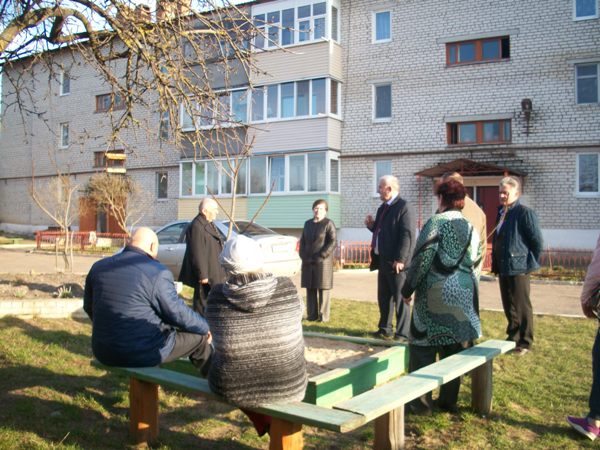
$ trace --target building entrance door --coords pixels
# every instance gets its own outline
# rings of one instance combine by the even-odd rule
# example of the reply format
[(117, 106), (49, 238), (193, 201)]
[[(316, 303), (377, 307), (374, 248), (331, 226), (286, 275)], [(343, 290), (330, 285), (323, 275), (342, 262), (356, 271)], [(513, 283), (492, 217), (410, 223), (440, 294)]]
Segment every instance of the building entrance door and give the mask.
[[(474, 198), (476, 202), (482, 209), (486, 215), (486, 225), (488, 236), (494, 228), (499, 204), (498, 187), (496, 186), (475, 186)], [(491, 244), (491, 235), (487, 242)]]

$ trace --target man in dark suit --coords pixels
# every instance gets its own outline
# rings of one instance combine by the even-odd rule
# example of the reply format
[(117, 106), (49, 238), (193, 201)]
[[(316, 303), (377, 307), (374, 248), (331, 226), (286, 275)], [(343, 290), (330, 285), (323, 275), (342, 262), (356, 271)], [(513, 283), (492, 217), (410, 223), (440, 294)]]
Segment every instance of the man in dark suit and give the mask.
[(92, 321), (92, 347), (95, 357), (104, 364), (112, 366), (149, 367), (186, 357), (206, 375), (212, 351), (210, 344), (212, 340), (206, 320), (188, 307), (177, 294), (171, 272), (155, 259), (158, 251), (158, 238), (151, 229), (143, 227), (136, 230), (129, 245), (123, 251), (95, 263), (86, 278), (83, 308)]
[(196, 311), (203, 315), (206, 308), (208, 294), (212, 286), (225, 281), (226, 275), (218, 260), (220, 254), (223, 248), (223, 238), (213, 223), (218, 213), (218, 205), (214, 199), (204, 198), (199, 205), (199, 213), (190, 224), (186, 232), (186, 250), (182, 264), (179, 280), (185, 284), (194, 288), (193, 306)]
[[(374, 336), (380, 338), (389, 339), (393, 338), (401, 342), (408, 342), (410, 322), (410, 311), (409, 306), (404, 304), (400, 292), (405, 280), (405, 274), (404, 270), (411, 257), (415, 242), (415, 222), (412, 208), (399, 195), (399, 182), (397, 178), (387, 174), (379, 180), (378, 189), (382, 205), (378, 208), (375, 219), (370, 215), (366, 215), (365, 224), (372, 233), (370, 271), (378, 270), (378, 303), (380, 314), (378, 329)], [(393, 328), (393, 320), (396, 315), (396, 329)]]

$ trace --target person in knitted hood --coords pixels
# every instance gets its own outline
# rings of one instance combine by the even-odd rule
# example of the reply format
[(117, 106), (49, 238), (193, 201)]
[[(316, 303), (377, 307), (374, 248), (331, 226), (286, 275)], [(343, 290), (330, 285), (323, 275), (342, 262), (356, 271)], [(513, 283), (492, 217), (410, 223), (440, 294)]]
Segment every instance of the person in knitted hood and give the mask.
[(263, 263), (261, 248), (257, 242), (242, 235), (237, 235), (227, 241), (220, 256), (220, 263), (228, 275), (227, 282), (214, 286), (209, 295), (206, 316), (213, 339), (214, 353), (208, 377), (210, 389), (241, 409), (252, 419), (260, 436), (268, 430), (268, 420), (242, 408), (284, 402), (300, 401), (304, 398), (307, 382), (306, 362), (304, 356), (304, 341), (302, 331), (303, 302), (293, 282), (287, 277), (277, 277), (262, 271)]

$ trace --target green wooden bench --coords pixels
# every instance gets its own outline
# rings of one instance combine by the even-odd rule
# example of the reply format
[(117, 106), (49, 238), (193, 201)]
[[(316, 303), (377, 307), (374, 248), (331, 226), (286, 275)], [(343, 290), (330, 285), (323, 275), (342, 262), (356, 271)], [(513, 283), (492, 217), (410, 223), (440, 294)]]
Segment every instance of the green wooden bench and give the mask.
[(383, 449), (399, 449), (404, 447), (404, 405), (422, 395), (432, 391), (443, 384), (470, 372), (472, 380), (472, 407), (478, 414), (489, 415), (492, 405), (492, 387), (493, 358), (514, 349), (515, 343), (511, 341), (489, 340), (406, 375), (398, 379), (342, 402), (336, 403), (333, 408), (362, 415), (367, 422), (375, 420), (374, 448), (378, 450)]
[[(335, 369), (332, 373), (338, 371), (338, 377), (332, 377), (330, 373), (311, 378), (312, 383), (327, 387), (319, 391), (325, 400), (311, 399), (310, 385), (304, 402), (270, 405), (250, 409), (256, 412), (267, 414), (273, 418), (270, 430), (270, 449), (297, 450), (303, 448), (302, 426), (307, 425), (342, 433), (351, 431), (371, 421), (375, 420), (375, 433), (374, 448), (378, 450), (394, 450), (404, 447), (404, 405), (423, 394), (431, 391), (443, 384), (468, 372), (472, 373), (473, 393), (472, 406), (478, 413), (487, 414), (491, 411), (492, 387), (492, 358), (515, 348), (513, 342), (490, 340), (412, 373), (380, 385), (376, 372), (389, 368), (399, 360), (405, 364), (407, 360), (404, 345), (365, 358), (364, 364), (371, 368), (370, 380), (373, 384), (355, 382), (364, 376), (365, 370), (360, 364), (354, 363), (345, 368)], [(196, 393), (214, 401), (225, 402), (210, 390), (206, 379), (162, 367), (140, 368), (103, 368), (120, 371), (130, 376), (130, 433), (136, 444), (154, 441), (158, 435), (158, 385), (179, 391)], [(352, 384), (353, 388), (346, 388), (348, 383)], [(307, 399), (317, 404), (306, 403)], [(323, 383), (314, 383), (315, 379)], [(319, 392), (318, 386), (314, 392)]]

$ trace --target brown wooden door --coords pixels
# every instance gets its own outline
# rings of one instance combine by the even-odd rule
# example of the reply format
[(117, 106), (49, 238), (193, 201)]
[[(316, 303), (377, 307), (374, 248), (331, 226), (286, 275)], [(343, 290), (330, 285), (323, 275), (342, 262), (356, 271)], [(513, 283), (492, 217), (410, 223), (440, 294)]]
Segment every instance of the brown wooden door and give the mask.
[[(491, 233), (495, 226), (495, 222), (497, 214), (497, 210), (499, 205), (499, 197), (498, 193), (499, 191), (497, 186), (477, 186), (477, 191), (476, 202), (483, 210), (486, 215), (486, 223), (488, 236)], [(487, 241), (491, 243), (491, 236)]]

